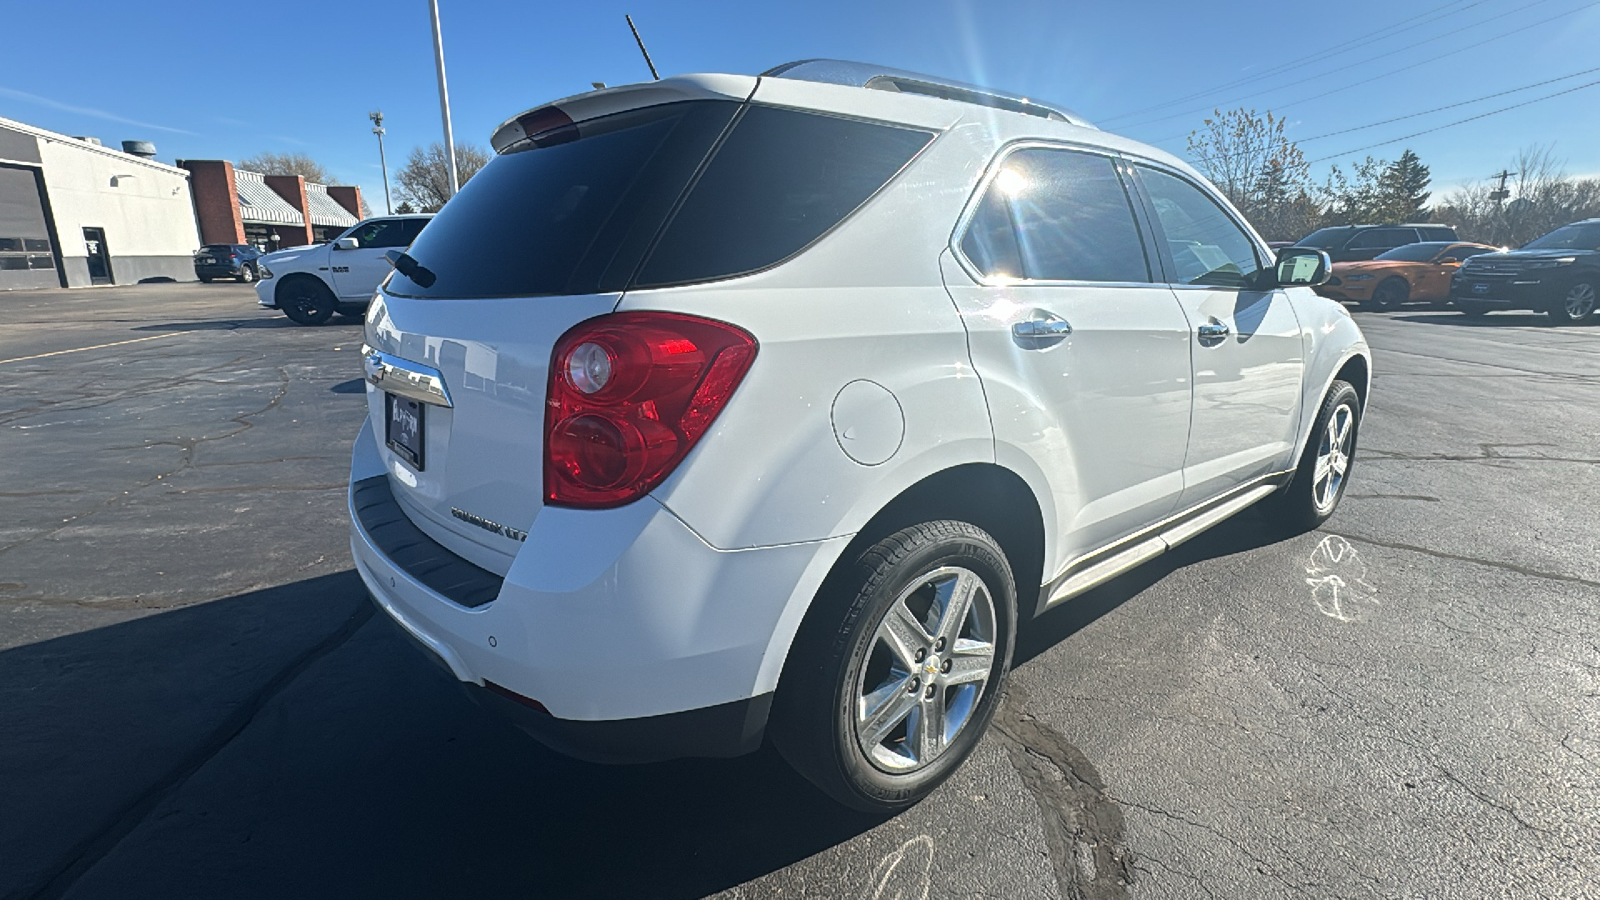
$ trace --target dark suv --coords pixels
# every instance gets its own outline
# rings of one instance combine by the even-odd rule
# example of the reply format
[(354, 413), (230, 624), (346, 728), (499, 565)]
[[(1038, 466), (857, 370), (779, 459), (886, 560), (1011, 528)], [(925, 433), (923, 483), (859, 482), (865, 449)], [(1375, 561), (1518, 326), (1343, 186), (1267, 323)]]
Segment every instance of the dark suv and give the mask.
[(1363, 261), (1373, 259), (1380, 254), (1399, 247), (1422, 241), (1456, 242), (1460, 239), (1452, 226), (1428, 224), (1405, 224), (1401, 225), (1360, 225), (1336, 226), (1320, 229), (1296, 242), (1295, 246), (1319, 249), (1327, 252), (1333, 262)]
[(1557, 324), (1580, 324), (1595, 315), (1597, 293), (1600, 289), (1600, 217), (1566, 225), (1523, 246), (1519, 250), (1475, 256), (1463, 265), (1452, 280), (1451, 301), (1467, 316), (1479, 316), (1496, 309), (1543, 311)]
[(245, 283), (256, 281), (258, 274), (258, 260), (262, 253), (253, 246), (242, 244), (209, 244), (200, 248), (194, 255), (195, 272), (200, 281), (207, 283), (219, 278), (232, 278)]

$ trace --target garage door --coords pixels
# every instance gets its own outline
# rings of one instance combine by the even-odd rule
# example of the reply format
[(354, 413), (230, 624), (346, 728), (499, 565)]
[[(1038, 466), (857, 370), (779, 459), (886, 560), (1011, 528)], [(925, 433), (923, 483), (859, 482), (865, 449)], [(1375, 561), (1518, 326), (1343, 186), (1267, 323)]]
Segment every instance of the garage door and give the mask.
[(59, 287), (60, 282), (34, 170), (20, 167), (0, 166), (0, 290)]

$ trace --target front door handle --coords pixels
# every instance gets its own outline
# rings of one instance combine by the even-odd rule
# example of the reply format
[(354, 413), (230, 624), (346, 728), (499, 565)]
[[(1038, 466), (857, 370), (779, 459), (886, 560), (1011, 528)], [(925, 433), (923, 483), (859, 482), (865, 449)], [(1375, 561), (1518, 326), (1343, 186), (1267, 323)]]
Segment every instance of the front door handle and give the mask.
[(1230, 332), (1228, 325), (1213, 318), (1209, 321), (1198, 326), (1198, 335), (1203, 340), (1214, 340), (1227, 337)]

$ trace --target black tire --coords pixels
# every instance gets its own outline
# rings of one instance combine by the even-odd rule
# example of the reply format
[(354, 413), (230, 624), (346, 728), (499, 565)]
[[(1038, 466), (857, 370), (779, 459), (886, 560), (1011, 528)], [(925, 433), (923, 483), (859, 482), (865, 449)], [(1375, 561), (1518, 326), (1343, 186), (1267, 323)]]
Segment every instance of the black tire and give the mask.
[(251, 283), (255, 281), (255, 272), (253, 266), (247, 264), (241, 265), (237, 279), (241, 283)]
[(1457, 300), (1453, 303), (1459, 311), (1465, 316), (1469, 318), (1482, 318), (1490, 311), (1490, 307), (1484, 304), (1471, 301), (1461, 300)]
[(277, 288), (276, 297), (278, 308), (297, 324), (313, 326), (325, 324), (337, 312), (338, 304), (332, 292), (320, 282), (307, 276), (288, 280)]
[[(1337, 508), (1353, 471), (1362, 413), (1360, 398), (1353, 386), (1346, 382), (1337, 380), (1332, 383), (1319, 412), (1292, 479), (1273, 499), (1272, 515), (1288, 533), (1297, 534), (1312, 530), (1328, 519)], [(1328, 445), (1330, 423), (1336, 421), (1341, 412), (1348, 414), (1348, 440), (1341, 443), (1344, 467), (1328, 490), (1322, 489), (1322, 481), (1317, 470), (1319, 457)]]
[[(796, 770), (843, 805), (886, 815), (920, 801), (950, 776), (974, 748), (994, 715), (1011, 661), (1016, 625), (1015, 585), (1002, 548), (985, 532), (965, 522), (941, 520), (905, 528), (879, 541), (852, 559), (843, 559), (822, 588), (791, 649), (775, 700), (770, 732), (777, 749)], [(892, 608), (920, 617), (921, 658), (902, 668), (878, 632)], [(877, 741), (859, 741), (856, 711), (870, 681), (884, 699), (881, 709), (905, 708)], [(941, 590), (965, 583), (980, 588), (946, 640), (931, 636), (926, 622), (939, 620)], [(927, 729), (941, 744), (921, 761), (922, 752), (894, 755), (892, 746), (911, 752), (935, 703), (940, 716), (966, 714), (949, 739), (948, 727)], [(988, 672), (975, 691), (944, 681), (960, 677), (949, 667), (964, 657), (968, 674)], [(888, 757), (912, 768), (895, 770), (881, 762)], [(987, 658), (980, 648), (986, 637), (993, 654)], [(872, 743), (878, 756), (869, 756), (862, 744)], [(955, 648), (961, 635), (967, 636), (959, 654)]]
[(1581, 278), (1564, 286), (1559, 297), (1553, 301), (1545, 310), (1552, 325), (1576, 325), (1585, 323), (1594, 317), (1597, 305), (1597, 293), (1600, 293), (1600, 286), (1595, 280)]
[(1390, 277), (1381, 282), (1374, 290), (1370, 303), (1376, 309), (1385, 311), (1394, 309), (1406, 302), (1409, 297), (1409, 285), (1404, 279), (1397, 277)]
[(207, 284), (212, 283), (214, 277), (210, 276), (202, 275), (198, 277), (201, 282)]

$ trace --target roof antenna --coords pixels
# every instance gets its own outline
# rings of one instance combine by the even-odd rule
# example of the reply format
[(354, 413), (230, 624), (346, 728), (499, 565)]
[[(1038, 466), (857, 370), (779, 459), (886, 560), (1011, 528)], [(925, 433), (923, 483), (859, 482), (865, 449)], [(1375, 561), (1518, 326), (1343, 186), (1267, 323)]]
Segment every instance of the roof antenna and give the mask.
[(641, 38), (637, 29), (632, 20), (630, 15), (625, 14), (625, 18), (632, 32), (650, 70), (654, 80), (660, 80), (659, 75)]

